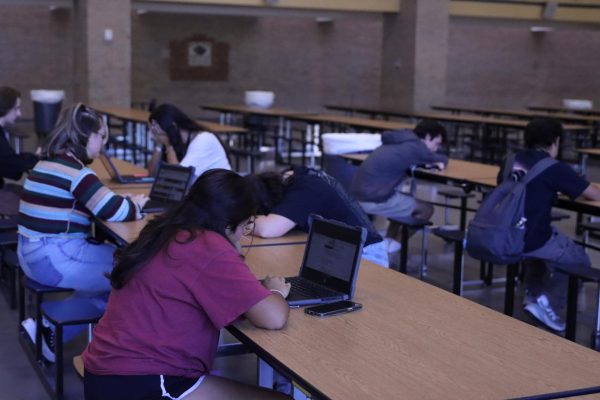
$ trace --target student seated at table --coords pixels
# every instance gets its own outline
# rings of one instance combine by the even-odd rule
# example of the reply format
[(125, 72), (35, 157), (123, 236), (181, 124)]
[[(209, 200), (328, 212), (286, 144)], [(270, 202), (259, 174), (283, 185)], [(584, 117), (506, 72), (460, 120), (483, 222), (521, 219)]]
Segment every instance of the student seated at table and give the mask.
[(83, 354), (85, 395), (87, 400), (188, 399), (265, 399), (289, 398), (278, 393), (210, 375), (221, 328), (245, 317), (258, 328), (277, 330), (283, 328), (288, 318), (289, 309), (285, 299), (291, 287), (280, 277), (269, 277), (259, 283), (235, 248), (242, 235), (250, 232), (256, 208), (253, 188), (248, 179), (226, 170), (213, 169), (200, 176), (182, 203), (149, 222), (136, 241), (115, 253), (116, 265), (111, 275), (112, 291), (105, 314), (95, 329), (93, 339)]
[(411, 216), (427, 220), (431, 218), (434, 208), (429, 204), (415, 199), (412, 195), (401, 192), (402, 183), (408, 176), (408, 172), (412, 166), (428, 166), (444, 169), (449, 159), (444, 155), (436, 153), (443, 141), (446, 133), (445, 128), (437, 122), (430, 120), (424, 120), (415, 127), (414, 131), (406, 130), (384, 132), (381, 137), (382, 145), (373, 151), (357, 170), (351, 183), (350, 192), (359, 202), (366, 214), (380, 215), (391, 219)]
[[(99, 242), (90, 236), (91, 219), (98, 218), (110, 221), (129, 221), (141, 218), (141, 209), (147, 200), (147, 196), (139, 195), (125, 197), (116, 194), (106, 187), (88, 165), (98, 157), (108, 138), (108, 130), (101, 117), (93, 110), (79, 103), (62, 112), (54, 129), (47, 138), (41, 149), (41, 158), (25, 181), (19, 208), (18, 243), (18, 255), (20, 264), (25, 274), (32, 279), (45, 285), (75, 289), (75, 296), (89, 297), (99, 309), (104, 309), (110, 289), (110, 283), (106, 275), (112, 271), (114, 246)], [(54, 361), (52, 329), (44, 329), (43, 355), (49, 360)], [(31, 336), (35, 338), (35, 323), (29, 319), (23, 322), (24, 327)], [(65, 329), (65, 342), (73, 337), (81, 328)]]
[[(600, 200), (600, 189), (579, 175), (568, 165), (560, 161), (548, 168), (528, 183), (526, 190), (525, 207), (526, 226), (525, 241), (525, 257), (543, 262), (525, 262), (524, 267), (525, 291), (524, 310), (551, 329), (557, 331), (565, 331), (565, 323), (559, 314), (566, 304), (567, 276), (554, 266), (591, 268), (590, 259), (582, 247), (576, 244), (568, 237), (551, 226), (551, 211), (559, 192), (573, 199), (581, 196), (590, 200)], [(516, 153), (513, 165), (513, 179), (519, 179), (538, 162), (549, 157), (556, 158), (558, 154), (563, 128), (559, 120), (548, 118), (539, 118), (531, 121), (525, 128), (524, 135), (526, 150)], [(498, 178), (503, 176), (502, 169)]]
[(194, 166), (196, 178), (206, 171), (214, 168), (231, 169), (225, 148), (221, 142), (213, 133), (205, 131), (195, 122), (172, 104), (162, 104), (152, 111), (149, 118), (149, 128), (157, 145), (147, 167), (151, 175), (155, 174), (161, 160), (173, 164), (179, 164), (183, 166)]
[(267, 172), (248, 177), (254, 181), (259, 203), (258, 214), (255, 220), (254, 235), (266, 238), (279, 237), (296, 228), (308, 233), (308, 218), (310, 214), (317, 214), (325, 218), (336, 220), (355, 226), (362, 226), (368, 229), (368, 235), (365, 245), (363, 257), (388, 268), (387, 245), (376, 231), (368, 217), (362, 210), (356, 201), (352, 199), (335, 179), (322, 171), (304, 167), (296, 167), (283, 173)]
[(14, 124), (21, 115), (21, 95), (19, 91), (10, 87), (0, 87), (0, 214), (5, 215), (10, 215), (17, 214), (19, 198), (22, 188), (20, 185), (10, 184), (5, 184), (4, 179), (19, 180), (25, 172), (30, 170), (34, 166), (38, 159), (34, 154), (28, 153), (16, 153), (9, 142), (10, 136), (6, 128)]

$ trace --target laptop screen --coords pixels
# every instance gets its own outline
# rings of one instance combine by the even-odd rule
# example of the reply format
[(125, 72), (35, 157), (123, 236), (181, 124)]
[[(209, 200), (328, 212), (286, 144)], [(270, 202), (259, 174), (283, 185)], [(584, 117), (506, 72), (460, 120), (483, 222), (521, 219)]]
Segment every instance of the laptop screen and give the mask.
[(118, 171), (110, 159), (106, 154), (102, 153), (101, 152), (99, 157), (105, 168), (111, 177), (113, 179), (118, 180)]
[(355, 252), (356, 246), (351, 243), (330, 237), (320, 233), (314, 233), (312, 237), (312, 242), (307, 255), (306, 266), (312, 269), (332, 276), (341, 280), (348, 281), (351, 277), (352, 269), (347, 267), (353, 264), (355, 257)]
[(337, 291), (350, 294), (353, 290), (358, 268), (360, 262), (365, 235), (363, 229), (335, 223), (320, 219), (313, 219), (300, 275), (303, 277)]
[(172, 164), (162, 163), (160, 166), (150, 193), (150, 199), (171, 202), (177, 202), (183, 199), (193, 174), (193, 167), (184, 167)]

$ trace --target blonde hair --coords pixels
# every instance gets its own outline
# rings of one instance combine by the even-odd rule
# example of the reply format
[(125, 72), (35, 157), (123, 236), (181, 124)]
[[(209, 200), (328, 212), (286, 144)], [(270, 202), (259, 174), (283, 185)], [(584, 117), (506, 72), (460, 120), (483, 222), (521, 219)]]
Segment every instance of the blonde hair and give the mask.
[(52, 158), (57, 155), (64, 154), (71, 152), (82, 162), (87, 165), (92, 162), (87, 153), (87, 144), (91, 134), (100, 132), (104, 128), (106, 128), (104, 121), (95, 110), (88, 107), (82, 103), (78, 103), (62, 111), (54, 128), (45, 141), (41, 150), (41, 158), (46, 159)]

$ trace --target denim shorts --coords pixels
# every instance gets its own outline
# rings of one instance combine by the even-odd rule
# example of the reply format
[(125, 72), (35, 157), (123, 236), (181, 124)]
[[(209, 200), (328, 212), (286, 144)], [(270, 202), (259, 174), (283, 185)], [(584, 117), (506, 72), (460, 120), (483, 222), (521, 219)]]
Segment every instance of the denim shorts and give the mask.
[(206, 376), (204, 375), (198, 378), (194, 378), (162, 375), (94, 375), (85, 369), (84, 378), (84, 391), (86, 400), (164, 400), (168, 399), (173, 400), (178, 400), (183, 399), (190, 394), (200, 386)]
[(107, 298), (110, 288), (110, 282), (107, 276), (113, 269), (113, 255), (115, 247), (108, 244), (99, 244), (91, 242), (83, 238), (55, 237), (47, 237), (32, 239), (19, 235), (18, 246), (18, 252), (19, 261), (25, 274), (32, 279), (46, 285), (69, 288), (74, 289), (78, 295), (94, 298), (95, 297)]

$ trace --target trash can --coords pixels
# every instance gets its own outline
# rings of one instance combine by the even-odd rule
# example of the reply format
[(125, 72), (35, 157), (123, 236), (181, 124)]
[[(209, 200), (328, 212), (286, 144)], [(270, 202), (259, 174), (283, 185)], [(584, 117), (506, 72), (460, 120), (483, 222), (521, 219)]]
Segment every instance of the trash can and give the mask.
[(381, 145), (381, 135), (376, 133), (326, 133), (321, 135), (323, 146), (323, 166), (325, 171), (330, 175), (337, 179), (344, 188), (348, 190), (355, 172), (358, 167), (347, 162), (338, 155), (343, 154), (365, 152), (370, 152)]
[(62, 101), (64, 98), (64, 91), (60, 90), (31, 90), (31, 97), (33, 101), (35, 130), (38, 137), (43, 138), (53, 130), (62, 106)]

